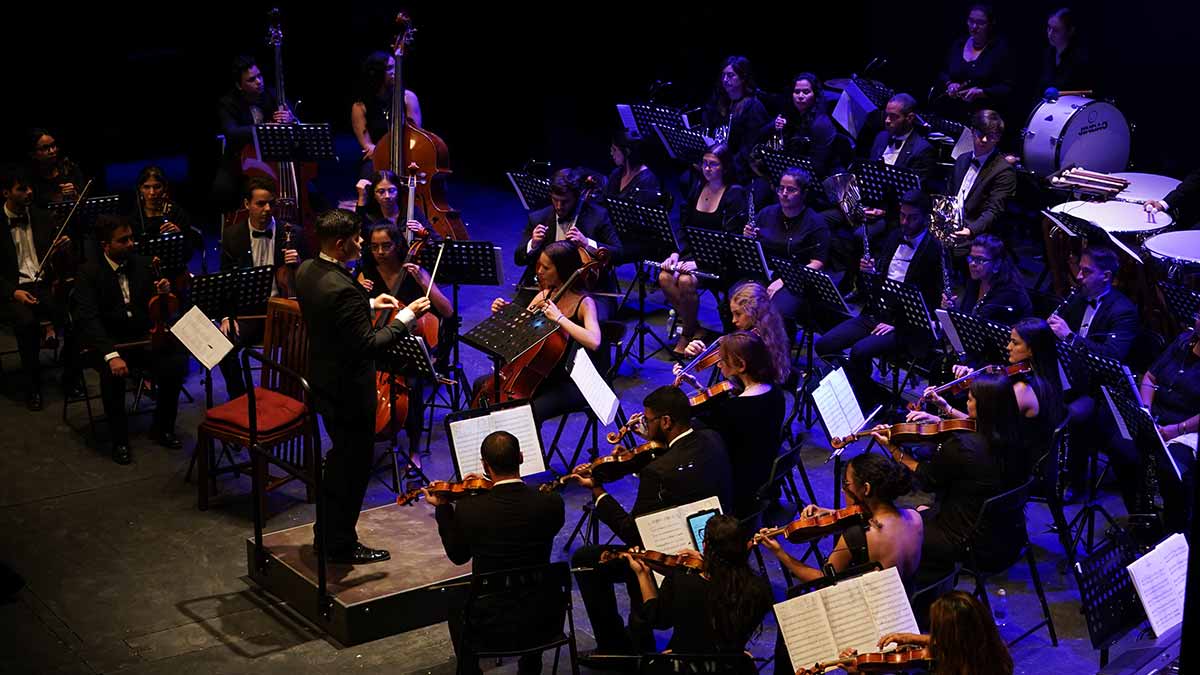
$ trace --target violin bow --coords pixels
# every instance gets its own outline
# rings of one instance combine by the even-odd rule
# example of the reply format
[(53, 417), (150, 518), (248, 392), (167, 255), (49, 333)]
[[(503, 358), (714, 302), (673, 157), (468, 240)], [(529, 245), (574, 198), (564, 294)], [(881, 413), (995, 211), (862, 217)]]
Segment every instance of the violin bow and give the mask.
[(34, 282), (41, 281), (46, 263), (55, 249), (54, 245), (62, 235), (73, 216), (84, 199), (93, 182), (94, 179), (89, 179), (80, 193), (67, 216), (58, 229), (53, 239), (50, 247), (39, 263), (38, 268), (34, 276)]

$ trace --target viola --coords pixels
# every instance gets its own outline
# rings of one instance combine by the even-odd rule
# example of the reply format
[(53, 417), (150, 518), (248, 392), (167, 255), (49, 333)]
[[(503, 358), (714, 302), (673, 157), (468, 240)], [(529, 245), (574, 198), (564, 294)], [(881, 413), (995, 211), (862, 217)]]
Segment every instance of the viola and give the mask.
[(831, 447), (839, 449), (859, 439), (870, 435), (875, 432), (879, 432), (891, 440), (897, 442), (910, 442), (926, 440), (934, 440), (940, 435), (952, 432), (963, 431), (968, 431), (972, 432), (976, 430), (976, 419), (955, 419), (945, 420), (935, 423), (902, 423), (890, 425), (881, 425), (852, 434), (848, 436), (831, 439)]
[(442, 481), (433, 481), (423, 488), (415, 489), (397, 497), (397, 504), (402, 506), (413, 503), (422, 495), (422, 489), (432, 493), (440, 499), (456, 500), (462, 497), (489, 491), (494, 484), (491, 480), (484, 478), (469, 478), (460, 482)]
[[(967, 373), (960, 377), (934, 389), (931, 393), (940, 395), (951, 394), (957, 394), (967, 390), (975, 379), (982, 375), (993, 375), (1002, 373), (1010, 377), (1031, 372), (1033, 368), (1029, 362), (1023, 361), (1015, 364), (1003, 365), (988, 365)], [(908, 410), (919, 410), (922, 403), (927, 398), (923, 398), (908, 405)]]
[(622, 550), (603, 550), (600, 556), (600, 563), (603, 564), (628, 558), (632, 558), (645, 564), (652, 569), (662, 574), (667, 574), (679, 571), (688, 572), (702, 572), (704, 568), (703, 558), (692, 554), (678, 554), (672, 555), (650, 550), (644, 551)]
[[(152, 349), (159, 350), (166, 346), (169, 335), (170, 324), (178, 318), (180, 303), (178, 296), (168, 291), (159, 291), (149, 299), (148, 312), (153, 322), (149, 334)], [(161, 260), (156, 256), (152, 261), (152, 267), (156, 277), (161, 278)]]
[(928, 670), (932, 668), (933, 660), (929, 647), (923, 647), (885, 652), (871, 652), (815, 664), (810, 668), (802, 668), (797, 671), (797, 675), (818, 675), (830, 668), (852, 666), (861, 672), (874, 673), (884, 673), (905, 670)]
[(813, 516), (799, 518), (786, 525), (756, 534), (749, 544), (748, 549), (760, 543), (765, 539), (782, 536), (791, 543), (800, 543), (823, 537), (830, 534), (864, 522), (865, 514), (860, 506), (854, 505), (839, 510), (822, 513)]

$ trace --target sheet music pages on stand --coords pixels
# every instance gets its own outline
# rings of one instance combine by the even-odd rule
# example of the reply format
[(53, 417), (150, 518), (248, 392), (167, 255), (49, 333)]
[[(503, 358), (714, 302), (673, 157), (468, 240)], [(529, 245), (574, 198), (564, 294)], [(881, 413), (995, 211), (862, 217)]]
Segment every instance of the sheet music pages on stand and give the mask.
[[(635, 520), (639, 535), (642, 540), (642, 548), (672, 555), (684, 549), (692, 549), (693, 545), (687, 523), (688, 516), (702, 511), (714, 509), (721, 510), (720, 500), (714, 496), (687, 504), (640, 515)], [(663, 576), (655, 572), (655, 579), (661, 584)]]
[(1161, 542), (1149, 552), (1127, 566), (1136, 590), (1156, 636), (1161, 637), (1169, 630), (1182, 622), (1186, 595), (1186, 582), (1189, 547), (1184, 534), (1176, 533)]
[(830, 438), (849, 436), (859, 430), (866, 421), (844, 372), (840, 367), (822, 379), (813, 394), (813, 399)]
[(619, 400), (607, 382), (602, 378), (584, 349), (577, 349), (570, 370), (570, 376), (584, 397), (593, 412), (605, 426), (611, 425), (614, 421), (619, 404)]
[(779, 603), (774, 606), (778, 624), (794, 668), (805, 668), (818, 662), (836, 660), (843, 649), (853, 647), (861, 653), (878, 651), (877, 642), (883, 635), (894, 632), (919, 633), (918, 627), (897, 569), (889, 568), (842, 581), (829, 587)]
[(953, 324), (947, 311), (938, 307), (935, 313), (940, 324), (947, 339), (958, 354), (966, 353), (966, 351), (956, 329)]
[(212, 370), (234, 347), (226, 337), (197, 306), (194, 306), (180, 318), (169, 330), (187, 348), (206, 369)]
[(534, 420), (531, 406), (523, 405), (515, 407), (496, 410), (486, 414), (450, 422), (448, 426), (460, 478), (470, 473), (483, 473), (480, 450), (483, 439), (492, 432), (502, 430), (512, 434), (518, 439), (523, 458), (519, 475), (526, 476), (546, 471), (542, 455), (539, 432)]

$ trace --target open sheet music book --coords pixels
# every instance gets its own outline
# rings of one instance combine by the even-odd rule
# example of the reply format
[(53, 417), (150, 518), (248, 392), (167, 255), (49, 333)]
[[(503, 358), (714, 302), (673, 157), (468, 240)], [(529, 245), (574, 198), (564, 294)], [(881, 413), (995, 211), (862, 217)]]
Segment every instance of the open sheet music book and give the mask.
[(859, 430), (866, 421), (853, 391), (843, 370), (839, 367), (822, 379), (813, 394), (813, 399), (830, 438), (849, 436)]
[(176, 337), (198, 360), (208, 370), (215, 368), (234, 347), (228, 339), (197, 306), (193, 306), (169, 329)]
[(852, 647), (862, 653), (879, 651), (878, 640), (885, 634), (896, 632), (920, 633), (897, 568), (889, 568), (842, 581), (829, 587), (778, 603), (774, 607), (780, 632), (784, 639), (793, 667), (798, 669), (810, 666), (818, 662), (835, 660), (844, 649)]
[[(642, 543), (642, 548), (671, 555), (675, 554), (684, 549), (702, 550), (702, 542), (694, 542), (688, 523), (688, 516), (714, 510), (721, 513), (720, 500), (714, 496), (676, 507), (668, 508), (638, 516), (635, 521)], [(656, 578), (660, 584), (663, 577), (655, 572)]]
[(538, 428), (534, 421), (531, 405), (523, 405), (491, 410), (490, 412), (448, 422), (449, 441), (460, 479), (470, 473), (482, 474), (481, 445), (485, 437), (495, 431), (506, 431), (514, 435), (518, 440), (523, 459), (519, 474), (524, 477), (546, 471)]
[(1156, 636), (1161, 637), (1169, 630), (1183, 621), (1189, 546), (1184, 534), (1174, 533), (1140, 558), (1127, 566), (1136, 590)]

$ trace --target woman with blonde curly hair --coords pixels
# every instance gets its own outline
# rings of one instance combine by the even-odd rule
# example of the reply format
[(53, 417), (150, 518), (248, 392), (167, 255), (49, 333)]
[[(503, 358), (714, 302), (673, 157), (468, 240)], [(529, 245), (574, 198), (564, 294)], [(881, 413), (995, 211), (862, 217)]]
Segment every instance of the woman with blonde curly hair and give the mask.
[[(734, 287), (729, 302), (733, 325), (738, 331), (753, 331), (762, 339), (769, 353), (773, 372), (772, 384), (784, 384), (789, 378), (791, 373), (789, 339), (784, 327), (782, 317), (772, 303), (766, 287), (756, 282), (746, 282)], [(689, 357), (695, 357), (706, 349), (706, 344), (700, 340), (693, 340), (687, 346), (684, 353)]]

